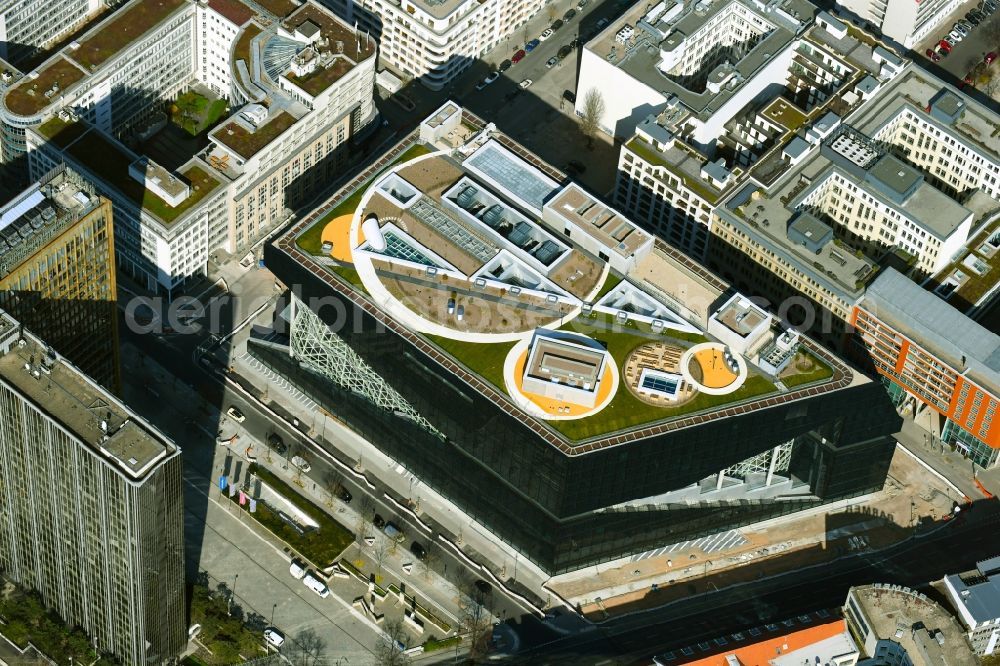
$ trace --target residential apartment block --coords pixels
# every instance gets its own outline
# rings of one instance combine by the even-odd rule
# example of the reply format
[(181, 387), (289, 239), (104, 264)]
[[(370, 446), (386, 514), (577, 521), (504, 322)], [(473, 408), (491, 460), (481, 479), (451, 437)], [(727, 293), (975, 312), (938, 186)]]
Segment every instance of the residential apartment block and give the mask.
[(6, 576), (26, 588), (37, 590), (43, 601), (71, 626), (79, 626), (93, 638), (96, 651), (111, 653), (123, 663), (141, 666), (173, 662), (188, 643), (185, 605), (182, 465), (179, 449), (161, 433), (13, 319), (0, 310), (0, 563)]
[(94, 195), (91, 188), (77, 175), (60, 166), (6, 204), (0, 206), (0, 307), (32, 330), (44, 334), (47, 342), (91, 377), (112, 391), (118, 391), (120, 384), (116, 280), (112, 207), (110, 201)]
[(967, 636), (976, 654), (983, 656), (990, 655), (1000, 651), (1000, 557), (995, 557), (978, 563), (974, 571), (961, 574), (946, 575), (942, 581), (950, 602), (968, 632)]
[(1000, 336), (967, 317), (933, 293), (924, 289), (892, 268), (887, 268), (868, 286), (864, 296), (853, 309), (850, 323), (854, 327), (853, 354), (857, 360), (871, 366), (881, 376), (897, 406), (926, 423), (933, 433), (982, 467), (994, 467), (1000, 462), (1000, 419), (996, 416), (1000, 401)]
[(399, 72), (416, 79), (432, 90), (443, 89), (488, 51), (509, 37), (523, 38), (516, 31), (543, 7), (543, 0), (405, 0), (398, 2), (391, 0), (322, 0), (325, 4), (350, 23), (355, 24), (379, 39), (381, 60)]
[[(0, 111), (13, 156), (27, 151), (30, 172), (34, 177), (64, 162), (91, 180), (115, 206), (116, 249), (120, 268), (146, 288), (173, 295), (190, 277), (205, 273), (211, 249), (246, 252), (256, 245), (319, 187), (328, 186), (345, 161), (350, 141), (371, 127), (376, 111), (373, 102), (376, 43), (314, 3), (302, 4), (279, 23), (258, 17), (257, 11), (237, 0), (134, 0), (6, 91)], [(235, 110), (228, 119), (211, 133), (209, 146), (195, 155), (166, 151), (154, 139), (164, 123), (164, 102), (197, 83), (227, 98)], [(145, 31), (127, 28), (140, 23)]]
[(877, 666), (888, 664), (903, 666), (977, 666), (980, 662), (973, 652), (961, 626), (949, 612), (924, 594), (901, 585), (877, 584), (850, 588), (844, 607), (844, 616), (850, 633), (861, 652), (858, 666)]
[(958, 0), (926, 0), (922, 2), (911, 2), (907, 0), (839, 0), (837, 4), (838, 12), (847, 19), (854, 17), (877, 30), (886, 38), (905, 48), (911, 48), (940, 28), (949, 15), (963, 4)]

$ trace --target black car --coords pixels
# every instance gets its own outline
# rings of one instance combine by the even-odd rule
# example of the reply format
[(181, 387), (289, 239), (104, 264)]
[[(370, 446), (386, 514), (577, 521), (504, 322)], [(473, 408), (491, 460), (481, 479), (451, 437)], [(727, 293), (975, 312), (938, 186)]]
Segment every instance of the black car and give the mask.
[(419, 543), (415, 541), (411, 544), (410, 549), (411, 552), (417, 559), (422, 561), (426, 559), (427, 555), (426, 549)]
[(562, 96), (564, 100), (565, 100), (575, 105), (576, 98), (575, 94), (569, 90), (565, 90)]
[(569, 21), (573, 18), (574, 18), (576, 14), (576, 10), (571, 8), (564, 14), (563, 19), (565, 21)]
[(508, 70), (512, 66), (512, 62), (508, 59), (506, 59), (500, 63), (498, 67), (498, 72), (504, 72)]
[(570, 45), (564, 45), (558, 50), (557, 54), (560, 59), (564, 59), (572, 53), (573, 49)]
[(373, 519), (373, 524), (375, 528), (380, 530), (383, 529), (386, 524), (386, 522), (380, 515), (376, 513)]
[(345, 503), (350, 503), (353, 498), (352, 494), (342, 485), (338, 485), (335, 494), (338, 499)]
[(280, 455), (286, 454), (288, 450), (287, 446), (279, 435), (273, 433), (268, 436), (267, 444), (270, 448)]
[(492, 591), (492, 586), (487, 582), (483, 580), (477, 580), (475, 583), (475, 587), (481, 594), (486, 595), (490, 594)]
[(559, 29), (563, 26), (563, 21), (561, 20), (557, 20), (552, 23), (550, 27), (553, 31), (557, 31)]

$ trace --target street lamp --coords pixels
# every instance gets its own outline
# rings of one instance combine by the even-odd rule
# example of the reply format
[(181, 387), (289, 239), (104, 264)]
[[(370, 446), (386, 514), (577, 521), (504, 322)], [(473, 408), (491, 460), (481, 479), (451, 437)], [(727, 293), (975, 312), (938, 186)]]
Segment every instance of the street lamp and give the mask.
[(272, 607), (272, 612), (270, 626), (274, 628), (274, 615), (277, 604), (275, 602)]

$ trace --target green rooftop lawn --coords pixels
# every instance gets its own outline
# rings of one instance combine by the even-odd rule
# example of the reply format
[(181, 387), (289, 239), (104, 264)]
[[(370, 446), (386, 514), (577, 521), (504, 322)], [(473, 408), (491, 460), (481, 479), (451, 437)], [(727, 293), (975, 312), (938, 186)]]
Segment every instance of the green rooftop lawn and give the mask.
[[(260, 501), (257, 505), (257, 512), (251, 515), (276, 536), (290, 546), (317, 568), (322, 569), (331, 565), (354, 540), (354, 534), (319, 507), (303, 497), (293, 488), (266, 469), (259, 465), (253, 464), (250, 471), (276, 492), (284, 497), (315, 521), (320, 528), (301, 535)], [(242, 508), (249, 512), (249, 502)]]
[(169, 110), (171, 121), (193, 136), (197, 136), (217, 123), (224, 115), (228, 104), (225, 99), (211, 99), (193, 91), (189, 91), (182, 94), (170, 105)]
[(68, 123), (62, 120), (57, 116), (53, 116), (51, 119), (40, 125), (37, 129), (40, 134), (52, 143), (60, 148), (64, 148), (81, 136), (89, 129), (82, 123), (76, 122)]
[[(345, 198), (310, 227), (304, 231), (297, 237), (296, 242), (303, 251), (316, 255), (322, 255), (322, 233), (326, 225), (332, 220), (342, 215), (351, 214), (356, 210), (367, 188), (367, 183), (360, 185), (350, 196)], [(400, 163), (408, 161), (432, 152), (431, 149), (422, 144), (417, 143), (406, 150), (386, 168), (390, 168)], [(370, 180), (378, 177), (385, 170), (383, 169)]]
[(128, 170), (132, 158), (95, 130), (89, 130), (66, 151), (73, 158), (92, 172), (111, 184), (126, 197), (166, 223), (170, 223), (189, 210), (220, 185), (219, 181), (202, 168), (194, 165), (178, 173), (190, 184), (190, 195), (178, 206), (173, 208), (130, 176)]
[(78, 49), (70, 52), (73, 59), (89, 70), (98, 67), (154, 27), (180, 7), (185, 4), (185, 0), (145, 0), (115, 14), (115, 18), (83, 41)]
[(254, 38), (263, 31), (255, 24), (250, 24), (245, 29), (240, 36), (234, 48), (234, 63), (239, 60), (243, 60), (247, 62), (247, 68), (250, 69), (250, 53), (251, 43)]
[(300, 6), (290, 0), (256, 0), (256, 4), (272, 14), (282, 18), (287, 16)]
[[(782, 383), (789, 389), (827, 379), (833, 376), (833, 369), (809, 351), (800, 351), (792, 361), (780, 378)], [(802, 372), (795, 367), (799, 364), (810, 367)]]
[(319, 66), (312, 72), (304, 77), (300, 78), (292, 74), (287, 74), (285, 78), (314, 98), (320, 94), (345, 75), (355, 66), (345, 58), (338, 57), (326, 67)]
[[(35, 79), (24, 78), (8, 91), (5, 100), (7, 108), (13, 113), (24, 116), (29, 116), (37, 113), (48, 106), (59, 97), (61, 93), (86, 76), (84, 72), (64, 58), (59, 57), (41, 70), (36, 70), (39, 75)], [(51, 97), (46, 97), (45, 93), (51, 89), (55, 83), (59, 85), (59, 92)]]
[(676, 169), (654, 148), (636, 136), (627, 143), (626, 147), (647, 162), (665, 167), (675, 176), (682, 179), (688, 188), (710, 203), (716, 203), (719, 198), (719, 194), (700, 178), (692, 177)]
[(367, 293), (362, 280), (356, 269), (351, 266), (338, 266), (329, 267), (333, 272), (358, 289)]
[(601, 288), (593, 300), (594, 303), (598, 302), (613, 289), (620, 284), (623, 279), (622, 276), (609, 271), (609, 272)]
[(283, 111), (252, 132), (235, 122), (231, 122), (216, 130), (213, 135), (219, 142), (227, 146), (244, 158), (249, 159), (295, 123), (295, 117), (288, 113)]
[(506, 394), (505, 382), (503, 376), (503, 369), (505, 360), (515, 343), (492, 343), (486, 344), (461, 341), (434, 335), (425, 335), (425, 337), (455, 358), (461, 363)]
[[(795, 107), (792, 103), (783, 98), (779, 98), (763, 111), (762, 115), (794, 132), (806, 122), (806, 115)], [(784, 109), (779, 109), (780, 105), (784, 103)]]

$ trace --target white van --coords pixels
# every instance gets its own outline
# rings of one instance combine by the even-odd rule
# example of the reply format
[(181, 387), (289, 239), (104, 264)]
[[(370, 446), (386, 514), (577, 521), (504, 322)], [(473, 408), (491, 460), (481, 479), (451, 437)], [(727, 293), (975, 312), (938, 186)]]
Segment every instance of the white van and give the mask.
[(290, 564), (289, 570), (291, 575), (297, 579), (301, 579), (307, 574), (307, 569), (303, 566), (296, 560), (293, 559)]
[(308, 574), (303, 579), (304, 584), (322, 598), (327, 598), (331, 595), (329, 588), (322, 582), (314, 577), (310, 574)]

